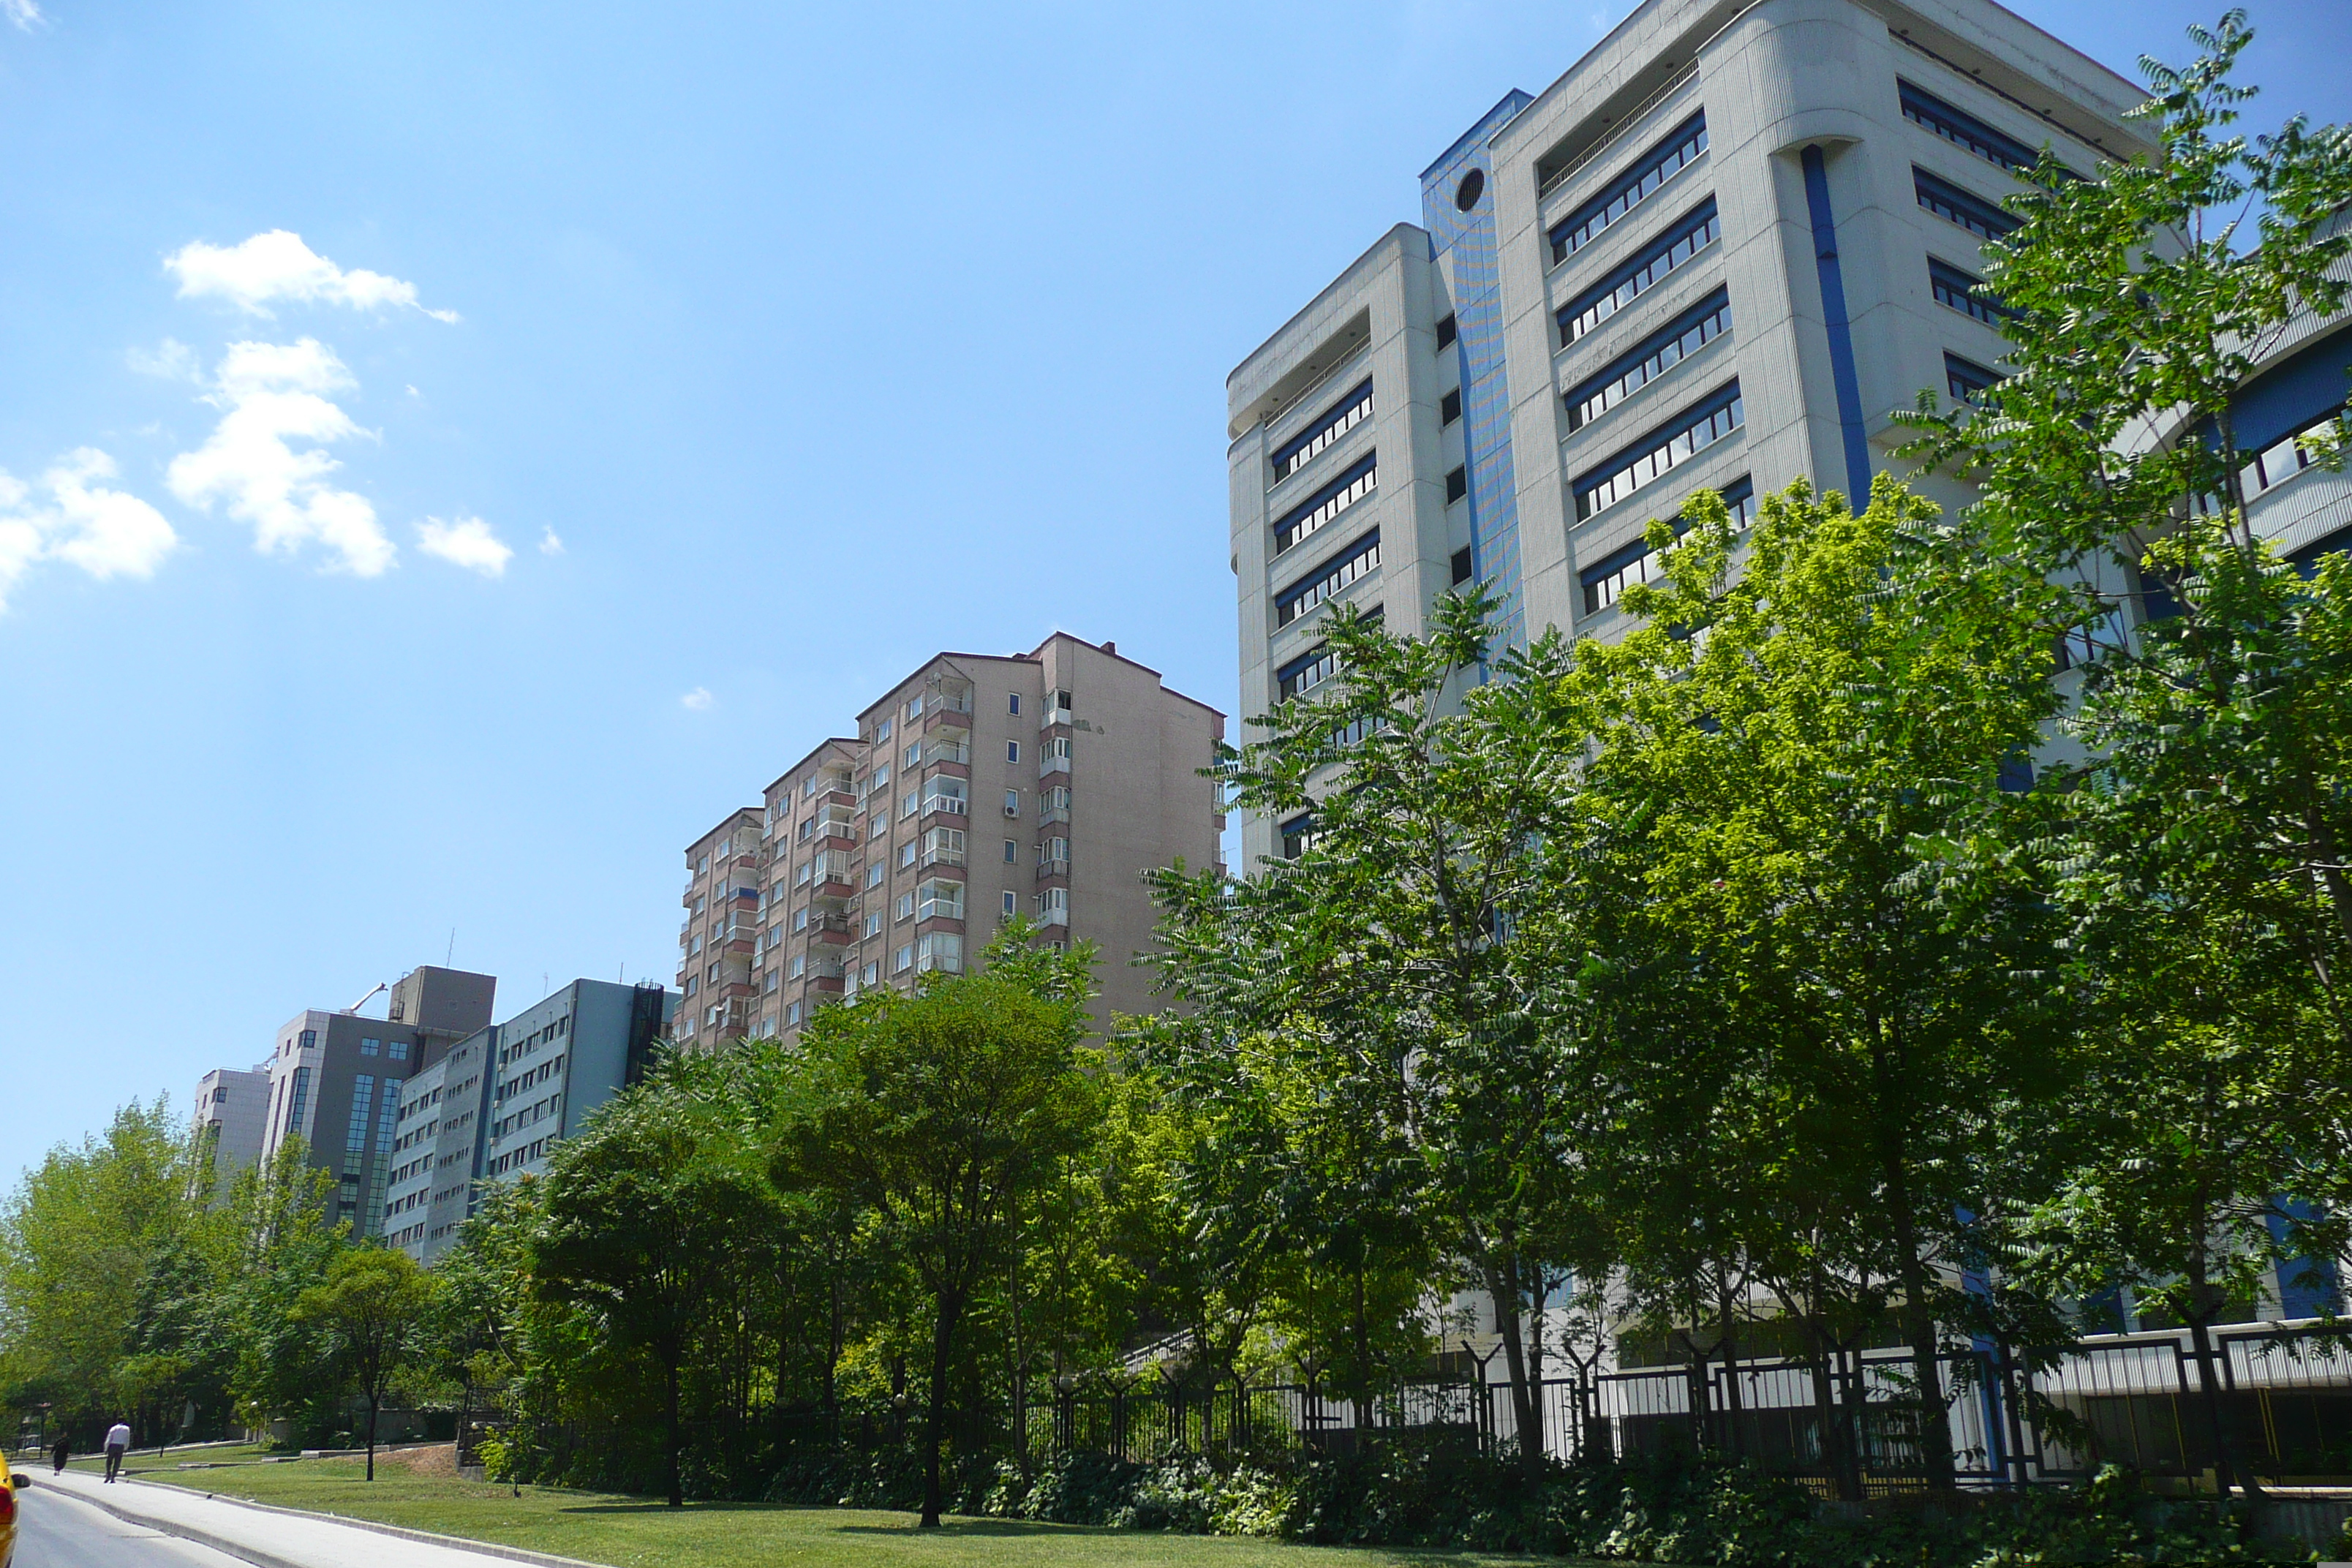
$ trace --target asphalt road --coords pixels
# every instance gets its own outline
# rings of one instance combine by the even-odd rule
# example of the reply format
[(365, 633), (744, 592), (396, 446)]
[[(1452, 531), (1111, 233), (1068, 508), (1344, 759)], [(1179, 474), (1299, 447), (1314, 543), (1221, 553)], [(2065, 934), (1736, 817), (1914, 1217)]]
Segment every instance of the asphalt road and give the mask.
[(42, 1474), (19, 1493), (19, 1537), (13, 1568), (250, 1568), (243, 1560), (118, 1519), (46, 1485), (47, 1475)]

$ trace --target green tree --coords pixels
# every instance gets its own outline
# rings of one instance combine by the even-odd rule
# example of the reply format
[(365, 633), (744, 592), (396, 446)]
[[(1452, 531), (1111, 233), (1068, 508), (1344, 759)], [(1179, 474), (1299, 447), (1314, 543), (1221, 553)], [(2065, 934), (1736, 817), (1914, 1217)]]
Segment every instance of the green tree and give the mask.
[[(1861, 1218), (1822, 1269), (1893, 1280), (1919, 1385), (1921, 1452), (1933, 1485), (1953, 1482), (1938, 1326), (1958, 1307), (1948, 1282), (1971, 1245), (1967, 1216), (1984, 1214), (2003, 1100), (2046, 1087), (2057, 1015), (2044, 982), (2053, 937), (2034, 862), (2011, 851), (2016, 814), (2040, 809), (2001, 785), (2055, 709), (2046, 626), (2053, 593), (2038, 574), (1988, 561), (1970, 535), (1885, 478), (1863, 514), (1800, 483), (1765, 500), (1746, 540), (1736, 538), (1720, 498), (1704, 491), (1685, 507), (1685, 534), (1652, 522), (1666, 578), (1627, 595), (1644, 625), (1617, 647), (1582, 646), (1575, 673), (1610, 710), (1590, 779), (1614, 818), (1600, 875), (1618, 897), (1600, 948), (1644, 989), (1663, 983), (1677, 996), (1664, 1029), (1644, 1006), (1617, 1009), (1624, 1079), (1654, 1104), (1698, 1077), (1751, 1084), (1745, 1106), (1730, 1100), (1727, 1223), (1776, 1263), (1789, 1255), (1798, 1216), (1824, 1196)], [(1691, 1124), (1696, 1109), (1650, 1121), (1652, 1141)], [(1706, 1245), (1716, 1268), (1735, 1250), (1728, 1235)], [(1674, 1215), (1645, 1214), (1654, 1243)]]
[(1092, 953), (1084, 944), (1064, 955), (1028, 947), (1028, 927), (1016, 921), (989, 949), (977, 973), (931, 978), (916, 994), (880, 994), (819, 1013), (800, 1041), (807, 1074), (783, 1102), (776, 1170), (779, 1186), (830, 1193), (873, 1215), (879, 1241), (904, 1260), (925, 1300), (930, 1328), (921, 1525), (936, 1528), (942, 1513), (940, 1464), (961, 1329), (979, 1290), (1004, 1266), (1020, 1214), (1068, 1155), (1084, 1147), (1097, 1122), (1098, 1094), (1087, 1072), (1093, 1059), (1082, 1049)]
[(48, 1403), (58, 1424), (98, 1425), (128, 1409), (134, 1392), (120, 1374), (142, 1348), (138, 1342), (144, 1306), (151, 1300), (158, 1261), (184, 1244), (200, 1211), (191, 1196), (194, 1176), (189, 1142), (165, 1096), (150, 1105), (131, 1104), (119, 1111), (104, 1134), (53, 1149), (26, 1174), (0, 1214), (0, 1374), (12, 1405)]
[[(2075, 976), (2105, 1025), (2086, 1041), (2089, 1096), (2070, 1122), (2077, 1157), (2031, 1230), (2030, 1270), (2081, 1289), (2134, 1280), (2192, 1330), (2224, 1489), (2235, 1472), (2207, 1329), (2283, 1255), (2328, 1256), (2336, 1241), (2311, 1199), (2342, 1207), (2344, 1101), (2352, 1080), (2352, 1034), (2339, 980), (2352, 956), (2347, 601), (2340, 557), (2307, 579), (2273, 558), (2246, 516), (2249, 450), (2281, 433), (2241, 430), (2237, 401), (2250, 374), (2306, 321), (2336, 313), (2352, 295), (2343, 262), (2352, 254), (2352, 132), (2294, 120), (2251, 141), (2231, 129), (2254, 90), (2231, 79), (2252, 31), (2237, 10), (2191, 34), (2201, 57), (2183, 69), (2144, 59), (2153, 96), (2137, 113), (2162, 142), (2162, 155), (2072, 179), (2047, 157), (2011, 206), (2023, 222), (1992, 254), (1988, 284), (2003, 301), (2011, 374), (1970, 411), (1921, 406), (1919, 455), (1963, 468), (1983, 489), (1969, 518), (1989, 549), (2073, 585), (2068, 648), (2084, 668), (2074, 731), (2092, 759), (2074, 771), (2065, 905), (2074, 922)], [(2348, 427), (2340, 411), (2305, 442), (2309, 456), (2338, 464)]]
[(367, 1403), (366, 1479), (373, 1482), (378, 1417), (387, 1394), (396, 1381), (422, 1365), (429, 1351), (428, 1333), (437, 1281), (404, 1252), (375, 1245), (346, 1250), (333, 1259), (321, 1281), (302, 1292), (292, 1315), (324, 1331), (334, 1363)]
[(680, 1085), (659, 1076), (607, 1101), (580, 1132), (557, 1144), (545, 1181), (542, 1217), (530, 1247), (532, 1285), (541, 1301), (577, 1307), (618, 1348), (651, 1358), (660, 1381), (667, 1501), (683, 1507), (684, 1383), (688, 1359), (707, 1315), (725, 1300), (736, 1258), (775, 1228), (775, 1198), (755, 1170), (749, 1169), (722, 1114)]
[[(1464, 1259), (1491, 1299), (1525, 1458), (1542, 1455), (1541, 1342), (1522, 1337), (1573, 1266), (1594, 1269), (1607, 1247), (1576, 1183), (1583, 1169), (1561, 1108), (1588, 1089), (1574, 1005), (1578, 860), (1582, 721), (1560, 637), (1490, 658), (1490, 595), (1443, 596), (1425, 637), (1398, 637), (1344, 605), (1323, 624), (1333, 674), (1254, 721), (1264, 734), (1223, 759), (1218, 771), (1236, 805), (1264, 818), (1312, 821), (1302, 853), (1256, 868), (1241, 884), (1171, 872), (1159, 876), (1166, 983), (1196, 1014), (1162, 1030), (1202, 1106), (1218, 1106), (1252, 1038), (1279, 1039), (1297, 1067), (1260, 1077), (1258, 1102), (1234, 1130), (1255, 1129), (1268, 1184), (1249, 1201), (1286, 1202), (1285, 1224), (1353, 1282), (1341, 1295), (1360, 1299), (1364, 1280), (1404, 1266), (1428, 1281), (1432, 1247)], [(1353, 1366), (1360, 1405), (1375, 1368), (1367, 1319), (1355, 1313), (1352, 1348), (1332, 1358)]]

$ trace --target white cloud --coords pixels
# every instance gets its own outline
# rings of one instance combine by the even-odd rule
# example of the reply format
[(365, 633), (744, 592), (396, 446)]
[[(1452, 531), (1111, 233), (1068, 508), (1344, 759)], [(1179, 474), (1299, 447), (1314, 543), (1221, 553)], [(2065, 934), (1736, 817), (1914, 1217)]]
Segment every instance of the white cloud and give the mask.
[(365, 269), (346, 270), (311, 251), (297, 233), (276, 228), (226, 247), (194, 241), (164, 259), (165, 268), (178, 278), (180, 298), (221, 297), (249, 314), (268, 318), (273, 301), (317, 302), (368, 310), (389, 306), (413, 308), (448, 323), (459, 319), (455, 311), (430, 310), (420, 304), (415, 284)]
[(50, 501), (45, 508), (29, 506), (34, 488), (0, 471), (0, 608), (9, 590), (37, 561), (59, 560), (103, 581), (119, 575), (148, 577), (179, 542), (170, 524), (152, 505), (135, 496), (95, 482), (118, 477), (115, 460), (100, 449), (82, 447), (60, 458), (38, 481)]
[(540, 553), (548, 556), (562, 555), (565, 552), (563, 542), (551, 527), (546, 527), (538, 547)]
[(690, 710), (698, 711), (707, 710), (713, 705), (714, 698), (707, 688), (698, 687), (680, 698), (681, 705)]
[(202, 382), (202, 373), (194, 351), (186, 344), (167, 336), (152, 351), (135, 347), (126, 351), (126, 363), (134, 373), (167, 380)]
[(369, 435), (325, 395), (356, 385), (333, 351), (307, 337), (289, 345), (245, 342), (230, 344), (205, 399), (224, 413), (202, 448), (174, 457), (166, 475), (171, 489), (184, 503), (207, 510), (217, 500), (233, 516), (254, 525), (257, 548), (264, 552), (291, 552), (313, 539), (337, 553), (339, 567), (362, 577), (377, 575), (393, 564), (395, 552), (367, 499), (327, 482), (340, 464), (322, 448), (326, 443)]
[(500, 577), (514, 551), (497, 538), (488, 524), (478, 517), (460, 516), (448, 524), (430, 516), (417, 527), (423, 552), (488, 577)]
[(47, 19), (35, 0), (0, 0), (0, 13), (21, 30), (28, 32)]

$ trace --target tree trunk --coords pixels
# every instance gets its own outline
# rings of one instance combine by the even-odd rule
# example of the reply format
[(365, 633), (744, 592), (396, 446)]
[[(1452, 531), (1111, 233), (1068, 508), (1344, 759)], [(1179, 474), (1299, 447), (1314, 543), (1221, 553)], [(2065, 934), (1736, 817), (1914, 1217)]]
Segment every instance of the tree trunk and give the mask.
[(376, 1438), (381, 1394), (372, 1389), (369, 1394), (365, 1478), (371, 1483), (374, 1479), (374, 1468)]
[(1828, 1334), (1816, 1323), (1808, 1324), (1815, 1342), (1815, 1357), (1811, 1370), (1822, 1457), (1840, 1501), (1862, 1501), (1858, 1478), (1850, 1463), (1843, 1417), (1835, 1397), (1831, 1367), (1832, 1345)]
[(1719, 1349), (1726, 1380), (1724, 1389), (1725, 1449), (1736, 1458), (1743, 1455), (1744, 1444), (1740, 1421), (1742, 1406), (1735, 1339), (1732, 1294), (1727, 1268), (1718, 1279)]
[(1520, 1322), (1520, 1305), (1516, 1258), (1506, 1250), (1500, 1261), (1490, 1260), (1486, 1267), (1486, 1282), (1493, 1305), (1496, 1330), (1502, 1342), (1520, 1458), (1523, 1465), (1533, 1467), (1538, 1458), (1540, 1436), (1529, 1417), (1527, 1363)]
[(681, 1460), (682, 1443), (680, 1405), (680, 1351), (672, 1347), (665, 1355), (667, 1475), (667, 1505), (675, 1510), (683, 1507)]
[[(1905, 1160), (1898, 1144), (1900, 1131), (1881, 1133), (1883, 1175), (1887, 1192), (1886, 1205), (1899, 1260), (1899, 1279), (1904, 1294), (1903, 1321), (1913, 1360), (1919, 1408), (1916, 1436), (1926, 1484), (1932, 1489), (1948, 1490), (1956, 1487), (1948, 1411), (1943, 1392), (1937, 1330), (1928, 1289), (1929, 1273), (1921, 1251)], [(1898, 1092), (1890, 1086), (1881, 1089), (1881, 1117)], [(1883, 1049), (1875, 1054), (1881, 1075), (1889, 1066)]]
[(1361, 1446), (1371, 1425), (1370, 1340), (1366, 1295), (1366, 1268), (1360, 1250), (1353, 1272), (1353, 1331), (1356, 1352), (1355, 1389), (1352, 1402), (1358, 1445)]
[(934, 1529), (941, 1526), (942, 1500), (940, 1461), (945, 1431), (948, 1378), (950, 1371), (952, 1334), (961, 1301), (942, 1290), (938, 1306), (924, 1439), (925, 1461), (924, 1500), (919, 1528)]

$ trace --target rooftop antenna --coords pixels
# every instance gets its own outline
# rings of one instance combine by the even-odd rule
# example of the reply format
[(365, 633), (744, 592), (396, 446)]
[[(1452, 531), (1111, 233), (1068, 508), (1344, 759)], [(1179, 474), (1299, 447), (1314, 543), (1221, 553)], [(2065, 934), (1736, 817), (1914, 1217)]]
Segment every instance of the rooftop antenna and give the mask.
[(445, 967), (449, 966), (454, 961), (454, 943), (455, 927), (453, 926), (450, 935), (446, 952), (445, 956)]

